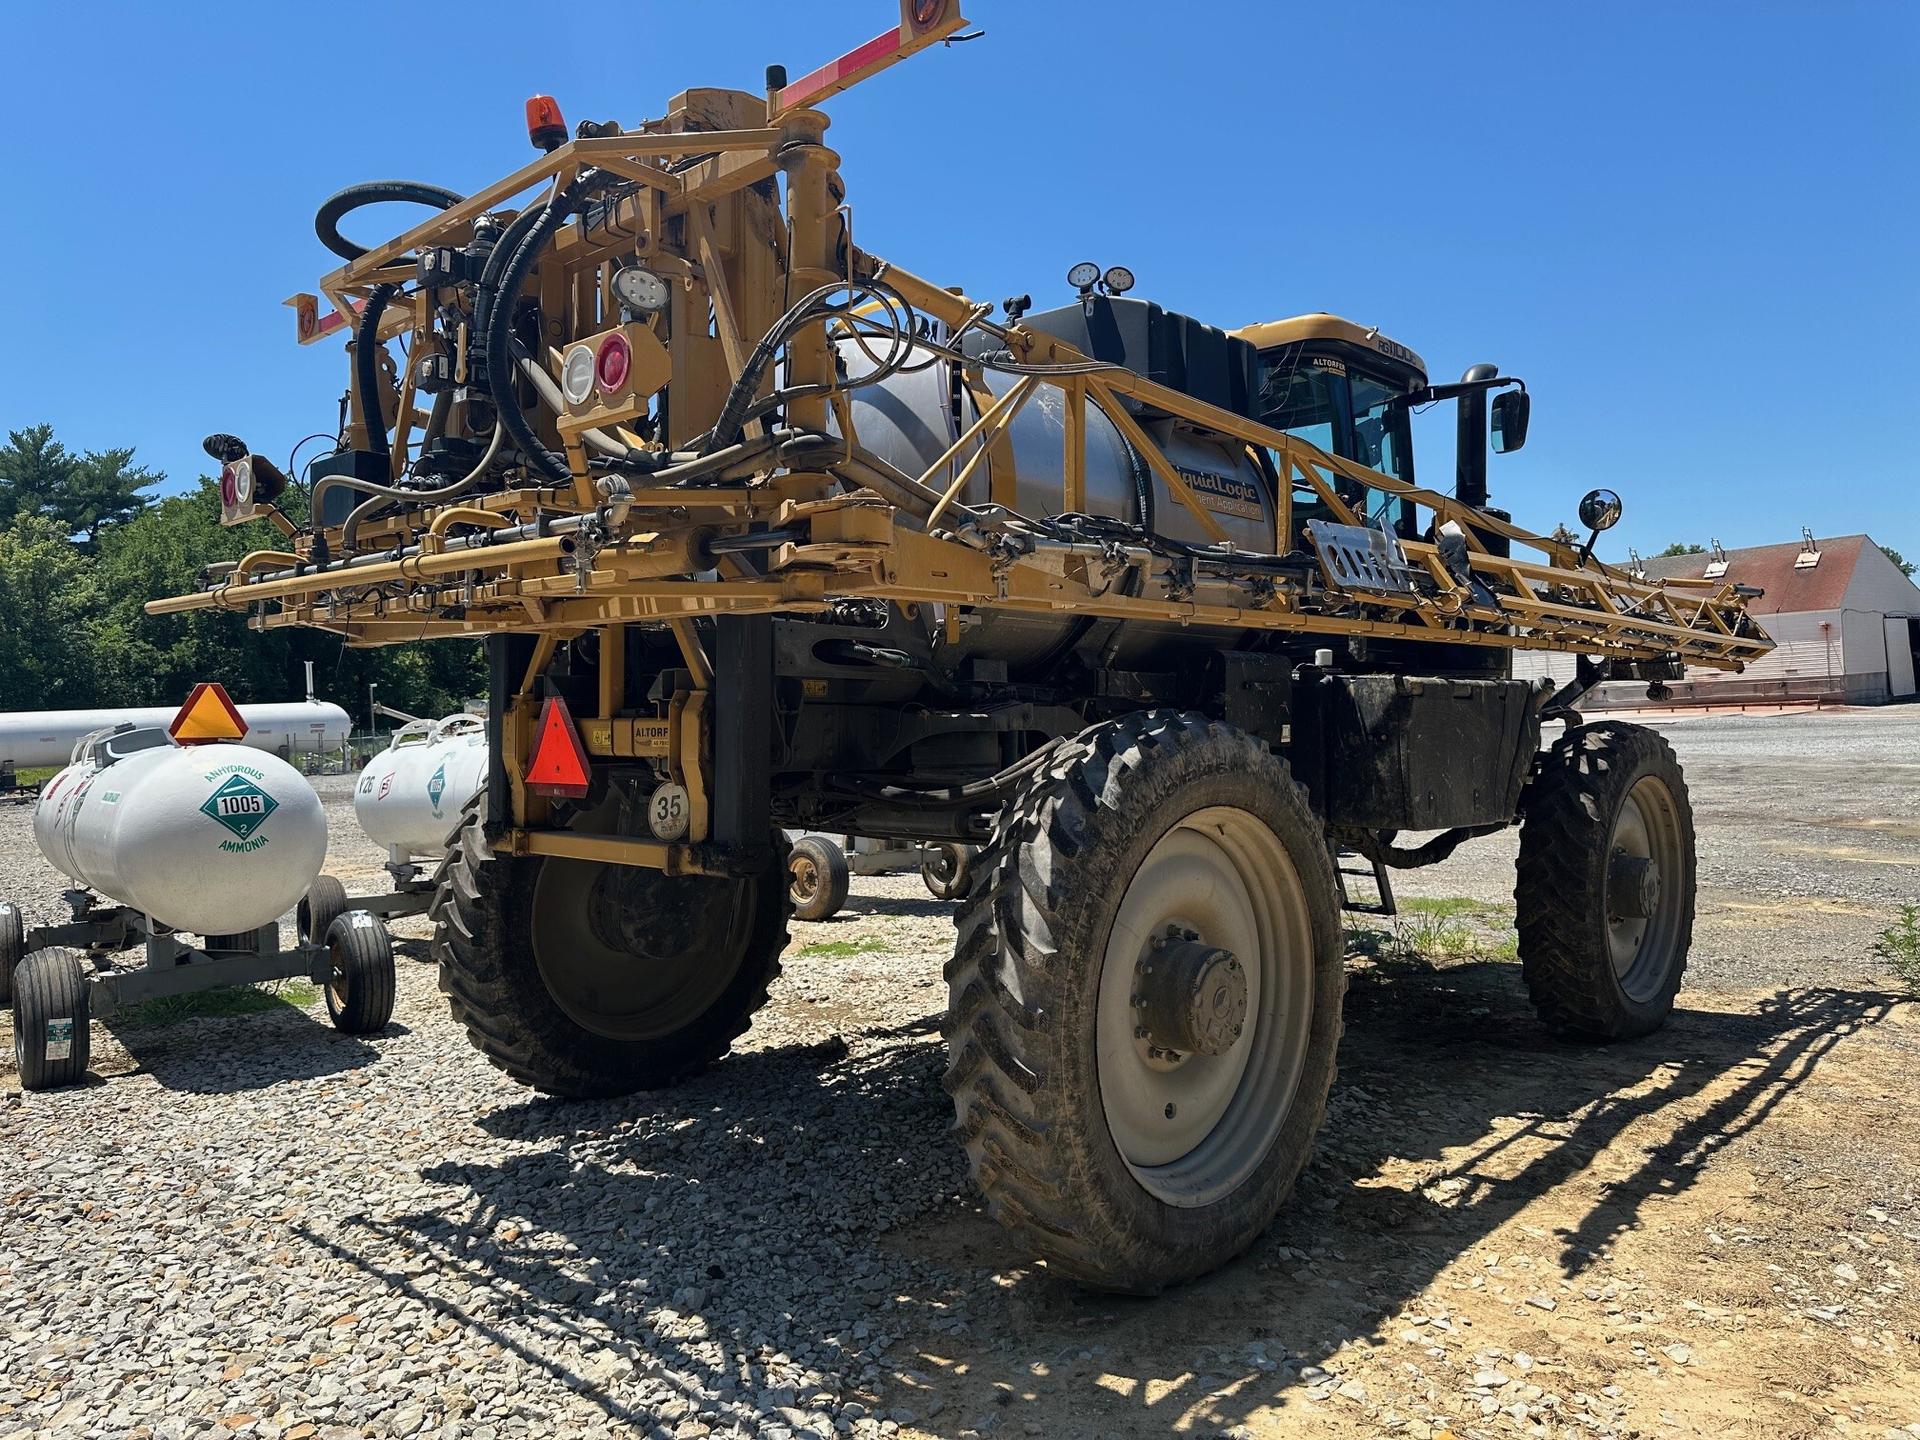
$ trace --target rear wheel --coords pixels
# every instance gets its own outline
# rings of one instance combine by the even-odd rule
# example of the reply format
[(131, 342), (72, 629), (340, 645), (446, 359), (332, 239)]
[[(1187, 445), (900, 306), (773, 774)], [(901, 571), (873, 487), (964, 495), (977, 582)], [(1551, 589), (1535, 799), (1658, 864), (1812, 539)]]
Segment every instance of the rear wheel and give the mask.
[(28, 954), (16, 969), (14, 997), (14, 1047), (23, 1090), (41, 1091), (79, 1082), (86, 1074), (90, 1056), (90, 1017), (85, 960), (78, 950), (54, 946)]
[(483, 801), (477, 796), (440, 872), (432, 909), (441, 988), (476, 1047), (516, 1080), (552, 1095), (599, 1098), (664, 1086), (723, 1056), (766, 1001), (787, 937), (786, 841), (775, 833), (772, 865), (753, 877), (670, 876), (658, 871), (572, 859), (494, 857), (483, 838)]
[(816, 836), (807, 836), (794, 843), (787, 862), (788, 887), (796, 918), (811, 921), (823, 920), (835, 914), (845, 905), (850, 889), (850, 868), (844, 851), (832, 841)]
[(18, 907), (8, 902), (0, 902), (0, 1006), (11, 1003), (14, 973), (24, 957), (25, 933), (24, 917)]
[(1320, 828), (1285, 764), (1252, 736), (1200, 716), (1161, 710), (1114, 721), (1063, 746), (1008, 808), (977, 867), (949, 974), (949, 1088), (959, 1134), (991, 1212), (1062, 1271), (1099, 1287), (1149, 1293), (1216, 1267), (1249, 1245), (1274, 1216), (1310, 1155), (1334, 1072), (1344, 979), (1333, 878)]
[(1524, 814), (1515, 891), (1520, 954), (1526, 983), (1537, 1012), (1560, 1033), (1610, 1040), (1645, 1035), (1665, 1024), (1684, 974), (1695, 910), (1696, 860), (1693, 820), (1682, 770), (1668, 743), (1655, 731), (1622, 722), (1602, 722), (1571, 729), (1543, 754), (1522, 801)]
[(335, 918), (347, 911), (347, 894), (341, 881), (330, 875), (318, 875), (296, 906), (296, 933), (302, 944), (320, 944), (326, 940)]
[(358, 1035), (377, 1033), (386, 1027), (394, 1010), (397, 981), (395, 961), (390, 933), (377, 917), (365, 911), (350, 911), (335, 915), (324, 934), (330, 966), (325, 1000), (334, 1026), (343, 1033)]

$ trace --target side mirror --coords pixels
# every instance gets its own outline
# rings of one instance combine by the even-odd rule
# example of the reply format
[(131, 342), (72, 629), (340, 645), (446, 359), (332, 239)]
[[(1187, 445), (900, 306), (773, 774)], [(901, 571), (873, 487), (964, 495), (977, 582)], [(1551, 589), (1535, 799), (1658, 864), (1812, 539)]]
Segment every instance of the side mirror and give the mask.
[(1579, 506), (1579, 517), (1582, 525), (1594, 532), (1604, 531), (1616, 525), (1623, 514), (1623, 502), (1616, 492), (1608, 489), (1595, 489), (1587, 493), (1582, 499)]
[(1507, 453), (1522, 448), (1526, 440), (1530, 414), (1530, 396), (1525, 390), (1508, 390), (1494, 398), (1491, 411), (1492, 447), (1496, 453)]

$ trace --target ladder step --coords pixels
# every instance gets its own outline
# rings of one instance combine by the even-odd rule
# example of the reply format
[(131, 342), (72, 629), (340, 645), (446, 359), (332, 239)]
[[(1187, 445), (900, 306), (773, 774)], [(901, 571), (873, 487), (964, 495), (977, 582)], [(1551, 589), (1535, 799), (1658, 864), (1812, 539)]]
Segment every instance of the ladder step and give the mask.
[[(1353, 853), (1340, 850), (1329, 840), (1329, 852), (1332, 858), (1342, 911), (1371, 915), (1392, 916), (1398, 913), (1388, 870), (1384, 865)], [(1372, 880), (1376, 896), (1371, 902), (1354, 897), (1347, 884), (1348, 878)], [(1341, 863), (1349, 858), (1358, 861), (1367, 868), (1352, 868)]]

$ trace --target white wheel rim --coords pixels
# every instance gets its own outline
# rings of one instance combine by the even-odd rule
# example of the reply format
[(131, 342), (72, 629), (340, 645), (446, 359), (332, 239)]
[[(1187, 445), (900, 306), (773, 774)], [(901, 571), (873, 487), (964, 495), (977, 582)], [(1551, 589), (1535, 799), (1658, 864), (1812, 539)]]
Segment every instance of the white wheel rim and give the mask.
[[(1119, 1154), (1141, 1186), (1164, 1203), (1187, 1208), (1209, 1204), (1241, 1186), (1264, 1159), (1290, 1112), (1304, 1065), (1312, 1016), (1312, 936), (1302, 880), (1277, 835), (1252, 813), (1232, 807), (1211, 807), (1178, 821), (1148, 852), (1123, 894), (1102, 962), (1096, 1017), (1097, 1071), (1105, 1120)], [(1172, 1063), (1151, 1057), (1137, 1033), (1136, 968), (1171, 925), (1196, 933), (1203, 943), (1232, 951), (1244, 967), (1248, 992), (1247, 1014), (1241, 1035), (1220, 1055), (1189, 1054)]]

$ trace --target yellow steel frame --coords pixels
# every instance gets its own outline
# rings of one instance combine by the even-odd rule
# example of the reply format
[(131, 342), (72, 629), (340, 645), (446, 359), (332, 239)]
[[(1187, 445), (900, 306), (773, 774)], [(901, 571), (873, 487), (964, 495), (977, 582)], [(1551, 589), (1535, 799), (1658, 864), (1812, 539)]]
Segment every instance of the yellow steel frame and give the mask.
[[(963, 372), (979, 415), (910, 488), (938, 501), (917, 519), (837, 469), (862, 457), (836, 377), (829, 320), (820, 318), (788, 340), (783, 384), (808, 390), (785, 407), (789, 427), (821, 432), (838, 416), (840, 449), (790, 469), (770, 451), (718, 486), (652, 485), (637, 475), (616, 510), (597, 492), (573, 427), (539, 422), (572, 463), (572, 484), (527, 486), (368, 523), (359, 539), (370, 553), (413, 552), (346, 571), (313, 572), (306, 537), (249, 555), (209, 590), (150, 602), (148, 611), (245, 610), (256, 627), (313, 626), (365, 645), (507, 631), (537, 633), (539, 666), (561, 639), (633, 623), (672, 627), (697, 683), (695, 700), (662, 722), (622, 721), (617, 676), (582, 733), (603, 756), (663, 757), (697, 790), (705, 772), (697, 751), (712, 675), (688, 620), (717, 613), (810, 613), (841, 597), (1174, 622), (1195, 627), (1428, 640), (1628, 658), (1679, 657), (1690, 664), (1736, 669), (1772, 647), (1728, 583), (1641, 580), (1540, 536), (1119, 368), (1097, 366), (1059, 340), (1011, 323), (1003, 343), (1026, 371), (995, 399), (977, 368)], [(987, 308), (857, 248), (824, 114), (792, 101), (791, 88), (767, 97), (698, 89), (676, 97), (667, 117), (627, 134), (572, 140), (326, 276), (317, 287), (340, 317), (350, 317), (376, 285), (408, 277), (395, 263), (424, 246), (465, 244), (478, 217), (570, 183), (589, 165), (635, 183), (589, 231), (583, 221), (565, 226), (535, 277), (553, 351), (613, 324), (606, 314), (613, 270), (636, 256), (675, 287), (664, 324), (674, 445), (710, 426), (753, 341), (798, 297), (825, 283), (879, 282), (925, 315), (958, 329), (980, 323)], [(1142, 551), (1121, 563), (1097, 546), (1049, 545), (1024, 552), (962, 501), (976, 480), (1003, 506), (1017, 494), (1008, 426), (1044, 386), (1057, 390), (1064, 419), (1059, 513), (1085, 510), (1089, 411), (1097, 409), (1139, 453), (1204, 534), (1223, 542), (1227, 533), (1133, 412), (1145, 407), (1264, 454), (1279, 477), (1271, 551), (1298, 550), (1290, 498), (1297, 487), (1342, 522), (1362, 523), (1340, 496), (1342, 481), (1415, 502), (1466, 531), (1473, 570), (1498, 603), (1478, 602), (1427, 543), (1402, 546), (1428, 584), (1417, 594), (1380, 594), (1291, 579), (1136, 597), (1111, 584), (1114, 563), (1159, 564)], [(449, 549), (449, 534), (591, 513), (601, 519), (591, 545), (552, 535)], [(803, 536), (769, 555), (764, 573), (723, 558), (712, 580), (706, 543), (768, 521)], [(534, 724), (530, 682), (504, 720), (516, 816), (532, 828), (545, 808), (519, 785), (517, 764)], [(390, 303), (379, 333), (432, 343), (433, 306), (401, 295)], [(318, 300), (300, 296), (302, 343), (342, 327), (314, 325)], [(644, 863), (693, 869), (686, 847), (654, 847)], [(853, 79), (890, 62), (870, 44)], [(902, 27), (900, 55), (933, 42)], [(587, 842), (530, 839), (531, 828), (512, 843), (525, 848)], [(948, 4), (936, 40), (965, 23)], [(1493, 536), (1538, 558), (1492, 554)], [(785, 177), (784, 215), (766, 183)], [(463, 368), (468, 332), (455, 339)]]

